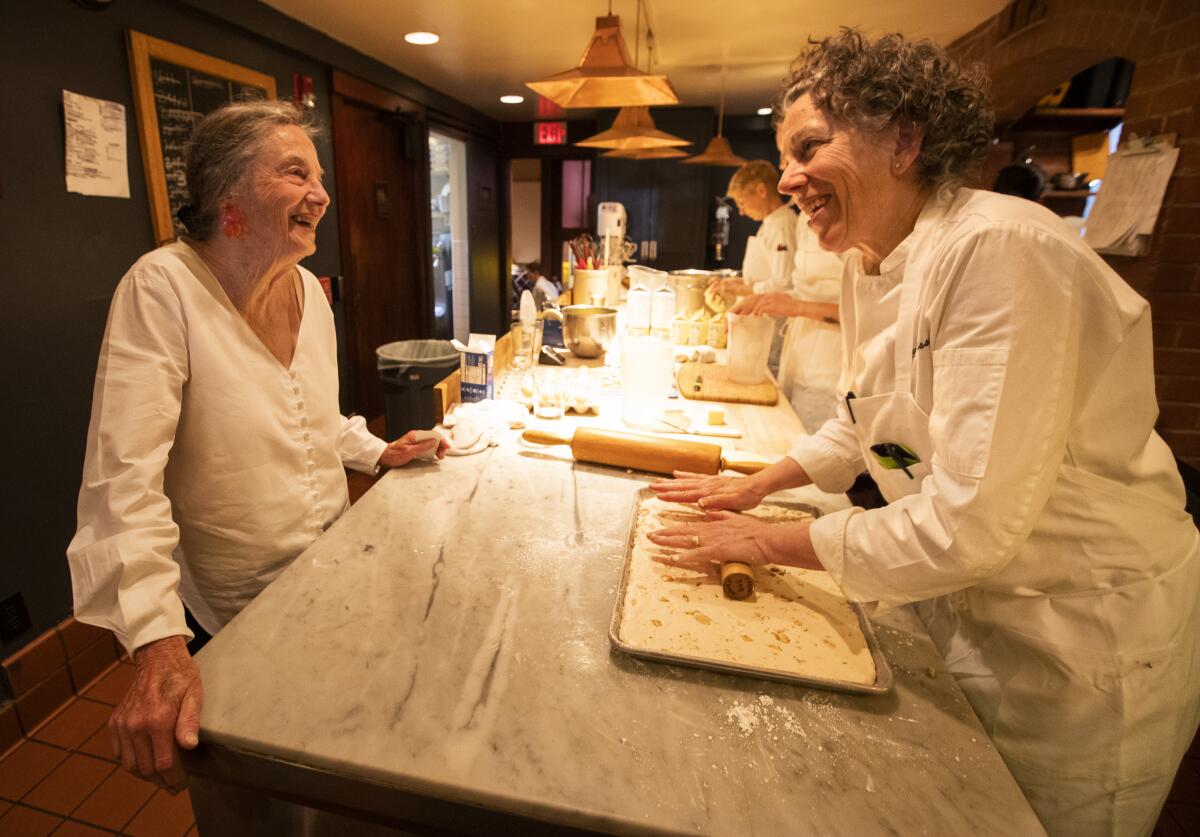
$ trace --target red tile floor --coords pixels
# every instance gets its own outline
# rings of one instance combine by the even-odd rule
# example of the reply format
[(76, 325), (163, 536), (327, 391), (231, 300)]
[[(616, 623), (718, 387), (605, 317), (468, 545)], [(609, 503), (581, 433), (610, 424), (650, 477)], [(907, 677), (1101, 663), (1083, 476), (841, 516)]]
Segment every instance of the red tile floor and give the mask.
[(49, 834), (74, 836), (118, 834), (134, 837), (182, 837), (196, 834), (192, 809), (186, 792), (173, 796), (123, 771), (112, 758), (106, 721), (131, 681), (133, 669), (129, 663), (117, 662), (80, 696), (73, 698), (0, 759), (0, 835), (7, 837), (42, 837)]

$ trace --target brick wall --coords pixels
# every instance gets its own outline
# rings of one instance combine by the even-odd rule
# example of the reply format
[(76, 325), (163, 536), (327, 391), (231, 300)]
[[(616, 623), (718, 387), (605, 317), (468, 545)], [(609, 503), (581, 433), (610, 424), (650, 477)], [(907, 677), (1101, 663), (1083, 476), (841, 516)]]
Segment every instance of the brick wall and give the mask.
[(1154, 325), (1156, 387), (1161, 411), (1157, 428), (1179, 458), (1200, 469), (1200, 0), (1045, 0), (1045, 16), (1039, 23), (1006, 38), (999, 38), (999, 16), (982, 24), (948, 47), (958, 60), (983, 62), (993, 80), (993, 91), (1001, 123), (1011, 123), (1060, 82), (1107, 57), (1124, 57), (1137, 63), (1126, 110), (1126, 131), (1143, 135), (1176, 132), (1180, 153), (1147, 254), (1137, 258), (1107, 257), (1108, 263), (1151, 303)]

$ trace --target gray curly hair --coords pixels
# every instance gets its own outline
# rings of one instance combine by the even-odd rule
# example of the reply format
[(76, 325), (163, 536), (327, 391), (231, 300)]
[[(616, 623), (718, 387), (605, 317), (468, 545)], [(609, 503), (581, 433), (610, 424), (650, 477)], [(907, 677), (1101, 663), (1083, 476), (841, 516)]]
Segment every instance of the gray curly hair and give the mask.
[(909, 41), (899, 34), (887, 34), (873, 41), (854, 29), (843, 28), (839, 34), (814, 42), (797, 58), (774, 107), (777, 122), (790, 105), (807, 93), (824, 112), (878, 132), (901, 117), (924, 129), (923, 145), (917, 160), (917, 173), (923, 184), (936, 188), (949, 188), (965, 182), (984, 160), (996, 119), (988, 96), (989, 80), (979, 67), (962, 68), (939, 46), (927, 40)]
[(322, 129), (318, 119), (310, 110), (301, 108), (286, 100), (259, 100), (236, 101), (212, 111), (196, 124), (185, 151), (185, 175), (191, 202), (176, 213), (192, 239), (204, 241), (214, 234), (218, 226), (221, 202), (248, 173), (266, 135), (276, 127), (297, 126), (312, 140), (321, 134)]

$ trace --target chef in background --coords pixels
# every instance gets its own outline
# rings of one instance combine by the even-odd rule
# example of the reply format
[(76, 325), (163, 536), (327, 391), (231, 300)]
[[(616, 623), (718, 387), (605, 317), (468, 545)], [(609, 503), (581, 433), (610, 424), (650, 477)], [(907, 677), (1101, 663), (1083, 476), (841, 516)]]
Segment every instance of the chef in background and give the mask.
[(748, 237), (740, 277), (730, 277), (719, 281), (719, 289), (724, 293), (741, 296), (747, 294), (789, 290), (797, 216), (778, 192), (779, 170), (767, 160), (754, 160), (743, 165), (732, 175), (726, 195), (734, 201), (740, 214), (761, 224), (756, 234)]
[[(838, 314), (838, 301), (842, 280), (843, 260), (839, 255), (822, 249), (814, 233), (808, 228), (805, 216), (799, 215), (795, 236), (795, 255), (790, 287), (786, 290), (771, 290), (742, 297), (731, 309), (734, 314), (759, 314), (786, 319), (783, 329), (783, 340), (776, 377), (779, 387), (808, 432), (816, 432), (828, 420), (835, 417), (839, 398), (837, 385), (841, 367), (841, 336)], [(781, 153), (786, 167), (786, 152)]]
[[(709, 286), (727, 297), (790, 291), (794, 243), (796, 213), (779, 194), (777, 186), (779, 177), (778, 169), (767, 160), (754, 160), (743, 165), (732, 175), (726, 195), (734, 201), (740, 214), (752, 220), (761, 222), (757, 233), (748, 237), (740, 276), (715, 279)], [(778, 372), (783, 341), (782, 330), (785, 321), (778, 316), (769, 359), (769, 366), (773, 374)]]
[[(806, 49), (785, 87), (779, 112), (788, 161), (779, 189), (796, 197), (823, 249), (847, 254), (840, 301), (844, 351), (839, 414), (813, 435), (800, 436), (787, 457), (751, 477), (685, 475), (651, 486), (664, 500), (700, 503), (710, 520), (651, 532), (651, 541), (680, 552), (667, 562), (711, 571), (726, 561), (786, 564), (827, 571), (848, 599), (882, 610), (911, 603), (1031, 805), (1053, 837), (1149, 836), (1200, 720), (1200, 535), (1185, 508), (1184, 487), (1170, 449), (1157, 434), (1150, 306), (1048, 209), (1027, 200), (966, 187), (986, 154), (994, 121), (984, 76), (960, 67), (935, 44), (845, 30)], [(729, 511), (751, 509), (774, 491), (810, 484), (830, 492), (843, 492), (866, 467), (889, 503), (880, 509), (849, 508), (811, 521), (771, 524)]]

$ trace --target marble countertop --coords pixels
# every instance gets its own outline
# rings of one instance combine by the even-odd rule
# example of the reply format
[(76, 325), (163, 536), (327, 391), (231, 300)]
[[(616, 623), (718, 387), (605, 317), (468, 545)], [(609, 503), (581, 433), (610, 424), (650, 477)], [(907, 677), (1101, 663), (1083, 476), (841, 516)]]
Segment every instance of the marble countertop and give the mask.
[[(650, 480), (643, 474), (571, 462), (565, 448), (528, 449), (512, 433), (499, 446), (474, 456), (413, 465), (388, 474), (199, 654), (204, 686), (202, 740), (455, 802), (582, 828), (647, 834), (1038, 834), (1041, 827), (918, 622), (906, 608), (873, 620), (897, 681), (885, 696), (848, 695), (641, 661), (611, 649), (608, 634), (634, 493)], [(785, 404), (768, 410), (724, 405), (749, 436), (726, 444), (779, 456), (799, 425)], [(788, 495), (831, 510), (847, 501), (809, 488)]]

